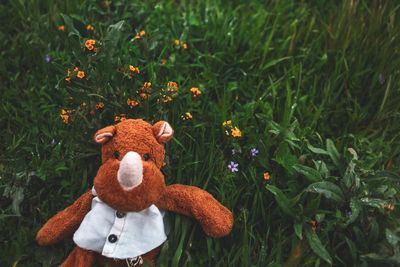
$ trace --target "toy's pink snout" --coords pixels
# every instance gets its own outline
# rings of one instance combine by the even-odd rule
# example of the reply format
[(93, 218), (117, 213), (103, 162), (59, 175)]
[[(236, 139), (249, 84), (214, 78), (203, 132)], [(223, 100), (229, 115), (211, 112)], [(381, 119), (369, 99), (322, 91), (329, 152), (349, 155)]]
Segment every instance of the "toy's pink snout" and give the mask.
[(123, 158), (120, 163), (119, 169), (117, 174), (117, 178), (120, 184), (124, 190), (130, 190), (141, 184), (143, 179), (143, 166), (141, 157), (138, 153), (134, 152), (128, 152)]

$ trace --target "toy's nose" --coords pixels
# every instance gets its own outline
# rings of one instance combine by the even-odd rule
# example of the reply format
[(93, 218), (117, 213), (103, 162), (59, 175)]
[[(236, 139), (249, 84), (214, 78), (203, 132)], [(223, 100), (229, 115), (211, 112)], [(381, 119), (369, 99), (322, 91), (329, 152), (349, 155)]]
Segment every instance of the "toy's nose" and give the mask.
[(130, 190), (142, 183), (143, 175), (143, 166), (141, 158), (139, 154), (135, 152), (127, 152), (121, 161), (117, 175), (117, 179), (124, 190)]

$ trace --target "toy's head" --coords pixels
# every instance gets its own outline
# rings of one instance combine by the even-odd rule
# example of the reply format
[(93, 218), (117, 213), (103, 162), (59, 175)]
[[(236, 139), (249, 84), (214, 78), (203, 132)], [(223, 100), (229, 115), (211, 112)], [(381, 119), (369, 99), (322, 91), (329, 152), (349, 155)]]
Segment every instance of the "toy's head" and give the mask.
[(160, 121), (152, 125), (140, 119), (127, 119), (113, 126), (106, 127), (96, 132), (94, 139), (96, 143), (102, 144), (102, 164), (94, 180), (94, 187), (99, 198), (113, 208), (117, 210), (126, 212), (133, 211), (139, 211), (149, 207), (157, 201), (161, 196), (165, 188), (164, 177), (160, 170), (164, 160), (164, 144), (172, 138), (173, 134), (173, 130), (167, 122)]

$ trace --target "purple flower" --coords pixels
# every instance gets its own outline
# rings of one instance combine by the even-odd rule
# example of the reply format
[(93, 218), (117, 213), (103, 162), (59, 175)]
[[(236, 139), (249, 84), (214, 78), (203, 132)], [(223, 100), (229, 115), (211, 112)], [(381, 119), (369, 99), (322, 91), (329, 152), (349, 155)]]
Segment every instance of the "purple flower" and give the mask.
[(252, 148), (250, 151), (250, 153), (252, 157), (256, 157), (259, 152), (256, 148)]
[(383, 85), (385, 82), (385, 78), (383, 74), (381, 72), (381, 75), (380, 73), (378, 78), (381, 85)]
[(232, 171), (230, 172), (237, 172), (239, 171), (238, 166), (239, 168), (239, 164), (235, 162), (231, 161), (229, 165), (228, 164), (228, 168)]
[(46, 54), (45, 59), (45, 60), (48, 64), (52, 59), (50, 55), (48, 54)]
[(348, 218), (350, 218), (352, 215), (352, 211), (350, 210), (346, 210), (345, 212), (345, 216)]

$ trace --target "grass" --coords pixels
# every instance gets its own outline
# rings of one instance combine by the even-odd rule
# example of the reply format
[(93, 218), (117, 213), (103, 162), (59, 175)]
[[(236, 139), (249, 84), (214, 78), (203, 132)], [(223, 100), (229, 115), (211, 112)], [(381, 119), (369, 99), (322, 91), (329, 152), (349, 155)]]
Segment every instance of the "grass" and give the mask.
[[(234, 213), (235, 225), (231, 235), (218, 240), (207, 238), (195, 222), (180, 216), (171, 216), (171, 232), (159, 258), (159, 266), (396, 266), (400, 263), (399, 185), (400, 119), (399, 69), (400, 65), (400, 5), (394, 1), (223, 1), (68, 1), (18, 0), (0, 4), (1, 39), (0, 83), (2, 104), (0, 108), (0, 206), (0, 266), (53, 266), (62, 262), (73, 246), (71, 239), (45, 249), (36, 245), (34, 235), (47, 219), (65, 207), (90, 187), (100, 163), (99, 148), (91, 140), (93, 133), (101, 127), (114, 123), (115, 116), (123, 114), (130, 118), (143, 118), (149, 121), (168, 120), (175, 129), (175, 138), (167, 147), (166, 182), (196, 185), (210, 192)], [(162, 102), (162, 90), (170, 80), (179, 83), (179, 91), (170, 103)], [(228, 119), (242, 131), (242, 138), (227, 136), (222, 123)], [(152, 82), (152, 95), (144, 101), (136, 93), (146, 80)], [(65, 81), (67, 70), (73, 71), (74, 65), (85, 72), (85, 78)], [(86, 50), (84, 44), (87, 39), (96, 39), (97, 54)], [(139, 67), (141, 72), (133, 80), (126, 69), (129, 64)], [(233, 174), (226, 166), (232, 161), (239, 163), (239, 172)], [(69, 112), (69, 124), (63, 123), (59, 113), (63, 109)], [(189, 90), (197, 86), (203, 93), (193, 100)], [(127, 98), (140, 101), (140, 106), (129, 108)], [(250, 156), (250, 148), (257, 148), (260, 152), (255, 158)], [(186, 111), (192, 114), (192, 120), (181, 120)], [(143, 29), (145, 34), (139, 41), (133, 37)], [(270, 172), (271, 180), (263, 180), (263, 172)], [(99, 101), (105, 103), (102, 109), (94, 108)], [(85, 30), (88, 24), (93, 25), (94, 31)], [(63, 24), (64, 31), (57, 30)]]

